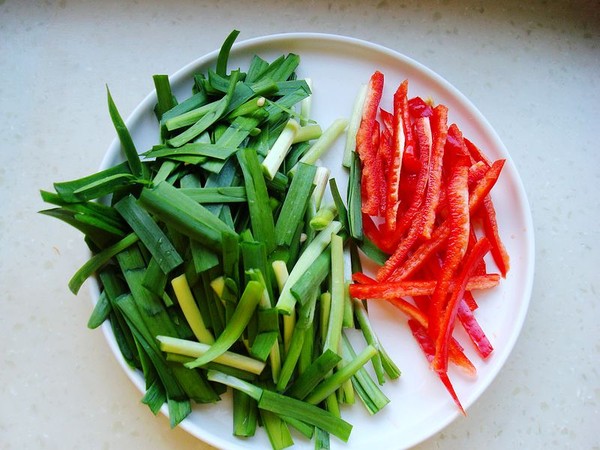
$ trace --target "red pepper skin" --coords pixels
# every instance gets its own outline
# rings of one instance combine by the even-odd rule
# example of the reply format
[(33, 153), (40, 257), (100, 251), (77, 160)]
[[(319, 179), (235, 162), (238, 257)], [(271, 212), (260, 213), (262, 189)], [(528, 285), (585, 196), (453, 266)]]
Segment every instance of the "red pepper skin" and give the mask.
[(471, 309), (464, 300), (459, 305), (457, 315), (458, 318), (470, 339), (480, 355), (484, 360), (488, 358), (493, 351), (493, 347), (477, 321)]
[[(368, 276), (362, 272), (356, 272), (352, 274), (352, 280), (354, 283), (365, 284), (372, 284), (376, 283), (376, 280)], [(352, 285), (349, 286), (353, 286), (353, 283)]]
[(374, 72), (369, 81), (361, 122), (356, 137), (356, 149), (363, 166), (362, 169), (361, 188), (364, 194), (363, 197), (362, 209), (363, 213), (374, 216), (378, 214), (379, 208), (379, 196), (378, 192), (382, 175), (377, 168), (376, 148), (373, 141), (375, 135), (379, 138), (378, 125), (376, 119), (380, 101), (383, 93), (384, 81), (384, 76), (380, 71)]
[[(359, 299), (392, 299), (398, 297), (428, 296), (433, 294), (438, 280), (415, 280), (395, 282), (380, 283), (365, 276), (359, 278), (358, 284), (349, 284), (349, 292), (352, 297)], [(489, 289), (498, 285), (501, 277), (497, 274), (487, 274), (485, 275), (474, 275), (468, 281), (466, 291)], [(457, 283), (453, 279), (449, 287), (451, 291)]]
[(454, 289), (438, 324), (440, 325), (436, 335), (432, 336), (435, 341), (435, 357), (433, 363), (433, 369), (439, 372), (446, 372), (448, 365), (448, 349), (458, 310), (460, 304), (467, 286), (468, 280), (472, 275), (478, 263), (490, 249), (490, 243), (485, 237), (475, 244), (471, 252), (466, 258), (458, 280), (458, 286)]
[(434, 226), (436, 209), (438, 205), (441, 187), (444, 150), (448, 130), (447, 125), (448, 108), (443, 105), (439, 105), (434, 108), (434, 112), (431, 118), (431, 125), (433, 142), (432, 146), (431, 163), (425, 201), (423, 207), (425, 217), (421, 236), (426, 239), (429, 239)]
[(491, 161), (487, 158), (483, 152), (471, 141), (465, 137), (464, 141), (467, 149), (474, 161), (478, 162), (480, 161), (485, 163), (489, 168), (492, 164)]
[[(421, 326), (416, 320), (409, 320), (408, 324), (412, 334), (422, 350), (429, 363), (433, 362), (434, 356), (434, 347), (430, 337), (426, 329)], [(463, 415), (467, 415), (448, 377), (447, 373), (437, 373), (440, 379), (446, 388), (455, 403)]]
[(428, 104), (420, 97), (412, 97), (408, 102), (410, 115), (414, 118), (423, 117), (430, 117), (433, 113), (433, 108)]
[(440, 320), (447, 304), (451, 281), (467, 250), (469, 240), (470, 228), (469, 200), (468, 189), (468, 162), (459, 157), (456, 165), (452, 169), (452, 174), (447, 187), (447, 197), (449, 208), (449, 216), (447, 220), (450, 230), (442, 268), (431, 301), (429, 310), (430, 324), (429, 331), (435, 340), (439, 332)]
[(406, 147), (410, 143), (411, 135), (411, 128), (408, 107), (408, 81), (404, 80), (395, 92), (393, 99), (393, 144), (390, 162), (388, 166), (387, 189), (387, 208), (385, 212), (385, 229), (390, 232), (394, 232), (396, 228), (396, 221), (399, 204), (399, 189), (403, 158)]
[(412, 197), (410, 206), (402, 216), (397, 226), (395, 233), (400, 236), (404, 234), (411, 224), (421, 207), (424, 200), (429, 174), (429, 164), (432, 142), (431, 130), (429, 120), (427, 117), (417, 119), (414, 125), (419, 152), (420, 170), (417, 177), (415, 191)]
[(510, 267), (510, 259), (499, 234), (499, 230), (497, 222), (495, 209), (490, 196), (489, 195), (484, 198), (482, 209), (479, 212), (481, 217), (485, 235), (490, 240), (492, 256), (499, 270), (503, 277), (506, 277)]

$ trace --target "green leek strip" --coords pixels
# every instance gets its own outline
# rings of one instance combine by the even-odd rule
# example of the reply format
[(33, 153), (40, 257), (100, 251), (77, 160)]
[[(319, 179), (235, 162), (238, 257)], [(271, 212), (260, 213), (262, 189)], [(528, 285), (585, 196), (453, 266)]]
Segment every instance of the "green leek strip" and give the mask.
[(139, 311), (131, 294), (125, 294), (117, 298), (115, 303), (124, 316), (136, 339), (141, 345), (145, 353), (149, 356), (157, 371), (167, 391), (168, 398), (185, 398), (185, 394), (169, 368), (153, 338), (152, 334), (145, 323), (143, 318)]
[(128, 235), (113, 245), (103, 250), (88, 260), (73, 276), (69, 282), (68, 285), (71, 291), (76, 295), (86, 279), (88, 278), (111, 260), (115, 255), (139, 241), (139, 236), (132, 233)]
[(215, 340), (211, 332), (207, 328), (193, 296), (184, 273), (172, 279), (171, 284), (180, 306), (187, 321), (199, 342), (209, 344), (213, 344)]
[(243, 392), (258, 402), (263, 394), (264, 390), (248, 382), (218, 371), (212, 370), (207, 370), (207, 380), (223, 384)]
[(206, 157), (220, 160), (224, 160), (228, 158), (237, 151), (237, 147), (231, 147), (204, 142), (194, 142), (185, 144), (177, 148), (173, 148), (161, 145), (155, 146), (143, 155), (147, 158), (165, 158), (182, 155)]
[[(296, 312), (295, 308), (291, 308), (289, 314), (283, 316), (283, 329), (284, 353), (288, 352), (296, 322)], [(272, 262), (272, 266), (280, 294), (282, 293), (289, 276), (287, 266), (285, 262), (281, 260), (276, 260)]]
[(337, 209), (334, 204), (330, 204), (321, 207), (316, 213), (309, 223), (310, 227), (316, 231), (320, 231), (323, 229), (333, 221), (337, 214)]
[(269, 197), (257, 154), (253, 149), (247, 148), (239, 151), (237, 155), (243, 174), (250, 216), (252, 232), (256, 240), (265, 243), (267, 253), (270, 254), (275, 248), (275, 226), (273, 216), (269, 207)]
[(351, 154), (356, 150), (356, 137), (362, 116), (363, 109), (367, 91), (367, 85), (363, 83), (358, 92), (354, 103), (349, 122), (346, 137), (342, 162), (342, 165), (347, 168), (350, 168), (352, 163)]
[(88, 320), (87, 327), (90, 329), (94, 329), (100, 326), (109, 316), (112, 311), (111, 304), (104, 290), (100, 295)]
[(310, 294), (310, 293), (326, 279), (330, 272), (331, 258), (331, 252), (324, 251), (319, 255), (305, 272), (301, 274), (299, 278), (291, 288), (291, 293), (296, 299), (302, 303)]
[(131, 173), (138, 178), (142, 178), (145, 171), (138, 154), (135, 146), (128, 129), (119, 112), (114, 102), (109, 89), (107, 85), (107, 96), (109, 113), (128, 163)]
[(266, 158), (262, 161), (262, 167), (264, 172), (269, 179), (273, 179), (276, 173), (279, 169), (287, 154), (294, 140), (299, 127), (298, 123), (294, 119), (290, 119), (287, 123), (272, 147), (267, 154)]
[(303, 345), (306, 333), (314, 317), (314, 313), (319, 290), (314, 289), (310, 300), (305, 303), (300, 309), (296, 323), (288, 349), (286, 353), (285, 360), (276, 386), (278, 391), (284, 391), (296, 369), (297, 364)]
[(169, 110), (164, 112), (161, 118), (161, 125), (166, 125), (166, 121), (175, 117), (180, 116), (190, 111), (198, 108), (206, 104), (207, 100), (207, 95), (203, 92), (199, 92), (194, 94), (190, 97), (186, 99)]
[(296, 283), (301, 276), (315, 261), (330, 243), (332, 234), (336, 233), (341, 229), (341, 224), (334, 220), (329, 226), (319, 233), (311, 243), (304, 251), (291, 271), (287, 280), (281, 291), (276, 307), (280, 311), (284, 314), (290, 314), (294, 307), (296, 300), (291, 291), (292, 286)]
[(171, 131), (191, 125), (197, 122), (210, 112), (221, 105), (223, 99), (219, 99), (209, 103), (202, 104), (197, 107), (181, 113), (177, 115), (171, 115), (164, 121), (164, 125), (167, 130)]
[(130, 226), (153, 256), (164, 273), (167, 274), (183, 263), (183, 260), (167, 237), (148, 213), (142, 208), (138, 204), (132, 195), (128, 195), (117, 202), (114, 206), (124, 219)]
[(233, 314), (222, 333), (208, 351), (203, 355), (199, 357), (191, 363), (184, 365), (189, 368), (194, 368), (199, 367), (215, 359), (229, 349), (242, 334), (249, 322), (255, 309), (260, 301), (263, 294), (264, 286), (260, 283), (256, 281), (250, 281), (246, 286)]
[(289, 189), (280, 212), (279, 217), (275, 225), (276, 243), (281, 246), (290, 246), (296, 229), (304, 214), (311, 194), (314, 187), (313, 182), (315, 176), (316, 170), (315, 166), (300, 163), (290, 185)]
[(329, 183), (330, 189), (334, 203), (335, 204), (338, 216), (338, 220), (342, 223), (342, 227), (349, 232), (350, 232), (348, 213), (347, 209), (340, 194), (335, 178), (330, 178)]
[(310, 394), (313, 390), (325, 377), (329, 375), (332, 369), (336, 367), (342, 358), (335, 352), (331, 350), (327, 350), (317, 357), (312, 363), (296, 380), (286, 391), (286, 395), (302, 400)]
[(274, 413), (264, 410), (260, 410), (260, 415), (272, 448), (274, 450), (282, 450), (295, 444), (294, 443), (292, 436), (286, 422), (279, 416)]
[(167, 161), (163, 161), (159, 169), (154, 176), (152, 180), (152, 184), (157, 184), (168, 179), (171, 175), (177, 168), (181, 164), (177, 163), (179, 162), (166, 160)]
[(306, 124), (299, 127), (294, 137), (293, 144), (314, 140), (320, 138), (323, 132), (321, 126), (318, 124)]
[(159, 121), (161, 120), (163, 114), (167, 111), (172, 109), (177, 103), (173, 95), (168, 75), (153, 75), (153, 80), (155, 87), (157, 99), (157, 103), (155, 109), (156, 114)]
[(181, 192), (191, 198), (195, 201), (202, 204), (209, 203), (231, 203), (246, 202), (247, 200), (245, 187), (241, 186), (233, 186), (229, 187), (213, 187), (191, 188), (181, 188)]
[(345, 118), (338, 118), (329, 126), (303, 156), (299, 161), (306, 164), (315, 164), (320, 157), (331, 147), (336, 140), (346, 129), (348, 122)]
[(318, 407), (299, 400), (266, 390), (264, 390), (258, 404), (259, 408), (267, 410), (277, 414), (286, 416), (303, 421), (316, 427), (324, 430), (337, 437), (346, 443), (349, 438), (353, 427), (349, 423)]
[[(162, 335), (157, 337), (160, 344), (160, 349), (165, 352), (187, 356), (196, 359), (207, 353), (211, 349), (211, 345)], [(229, 351), (225, 352), (214, 358), (213, 362), (245, 371), (259, 376), (265, 368), (265, 363), (250, 357)]]
[(228, 105), (232, 96), (240, 74), (240, 71), (232, 71), (229, 83), (229, 88), (226, 94), (215, 106), (215, 107), (201, 118), (192, 126), (176, 136), (168, 140), (168, 144), (174, 147), (179, 147), (193, 139), (206, 130), (225, 114)]
[[(356, 372), (352, 379), (353, 386), (360, 399), (370, 414), (375, 414), (390, 402), (390, 401), (373, 380), (365, 368), (363, 367)], [(353, 349), (346, 335), (343, 333), (342, 346), (342, 355), (344, 359), (352, 360), (357, 357)]]
[(315, 405), (326, 399), (330, 395), (334, 393), (344, 382), (348, 380), (374, 356), (377, 354), (377, 349), (372, 346), (368, 345), (357, 357), (348, 362), (330, 376), (324, 379), (305, 399), (306, 402)]
[[(312, 95), (310, 95), (302, 100), (300, 104), (301, 125), (304, 126), (306, 125), (311, 115), (312, 105)], [(308, 87), (312, 91), (312, 79), (306, 77), (304, 81), (305, 81)]]
[(328, 184), (331, 173), (329, 169), (323, 166), (318, 166), (314, 181), (315, 188), (311, 197), (317, 210), (321, 207), (322, 200)]
[(162, 182), (151, 188), (143, 188), (139, 200), (141, 205), (156, 216), (162, 221), (168, 224), (181, 233), (205, 245), (210, 249), (220, 252), (222, 247), (222, 232), (235, 233), (232, 229), (205, 208), (166, 182)]
[(239, 437), (251, 437), (255, 435), (257, 424), (258, 414), (257, 401), (243, 392), (238, 390), (233, 390), (232, 400), (233, 404), (233, 435)]
[[(354, 312), (366, 342), (379, 350), (380, 348), (379, 342), (371, 326), (365, 307), (361, 301), (353, 299), (354, 307)], [(373, 367), (379, 383), (381, 385), (385, 382), (383, 366), (381, 360), (381, 354), (377, 354), (372, 360)]]
[(323, 346), (324, 350), (329, 349), (338, 353), (341, 339), (344, 308), (344, 285), (345, 287), (344, 273), (343, 238), (335, 234), (331, 238), (331, 305), (326, 336)]
[[(123, 180), (128, 179), (135, 179), (127, 163), (125, 162), (84, 177), (64, 182), (58, 182), (53, 184), (55, 190), (57, 194), (64, 202), (71, 203), (76, 203), (97, 197), (91, 197), (92, 194), (86, 194), (91, 198), (86, 198), (80, 193), (88, 186), (99, 186), (105, 180), (113, 180), (121, 175)], [(107, 187), (103, 190), (99, 190), (100, 196), (112, 192), (112, 187), (109, 183), (105, 183)], [(74, 193), (79, 191), (79, 195)]]
[(300, 62), (300, 57), (296, 54), (291, 53), (287, 55), (278, 58), (271, 63), (265, 71), (261, 73), (260, 79), (269, 79), (276, 82), (282, 82), (288, 80), (299, 66)]
[(223, 43), (221, 47), (217, 58), (216, 67), (216, 73), (222, 76), (225, 76), (227, 71), (227, 65), (230, 52), (233, 45), (240, 32), (237, 30), (233, 30), (227, 37)]
[(347, 193), (348, 217), (349, 232), (352, 237), (359, 241), (363, 241), (362, 216), (362, 212), (361, 207), (362, 203), (361, 190), (361, 172), (360, 159), (354, 151), (351, 155), (351, 162)]
[(167, 402), (167, 398), (166, 393), (162, 384), (159, 379), (155, 379), (150, 385), (147, 389), (141, 401), (143, 403), (147, 405), (153, 413), (156, 416), (165, 402)]

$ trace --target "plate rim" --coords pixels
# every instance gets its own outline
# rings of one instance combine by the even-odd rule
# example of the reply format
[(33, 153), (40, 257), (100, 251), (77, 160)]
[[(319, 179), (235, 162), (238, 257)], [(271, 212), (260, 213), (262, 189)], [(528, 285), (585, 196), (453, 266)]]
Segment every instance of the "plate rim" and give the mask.
[[(326, 41), (340, 45), (355, 46), (375, 51), (402, 62), (427, 75), (458, 99), (476, 118), (476, 122), (483, 126), (487, 135), (493, 140), (493, 144), (499, 149), (514, 173), (513, 187), (516, 191), (527, 231), (523, 235), (525, 239), (526, 275), (522, 295), (522, 305), (510, 331), (508, 340), (503, 343), (502, 352), (494, 355), (497, 360), (494, 367), (485, 383), (479, 381), (476, 392), (467, 404), (463, 405), (467, 411), (489, 388), (505, 365), (521, 334), (529, 309), (533, 287), (535, 271), (535, 240), (532, 213), (523, 183), (510, 154), (496, 131), (471, 100), (441, 75), (418, 61), (398, 51), (385, 46), (355, 37), (338, 34), (315, 32), (284, 32), (253, 37), (235, 42), (231, 50), (231, 54), (242, 53), (250, 48), (267, 45), (279, 46), (288, 40), (303, 41)], [(142, 375), (128, 365), (121, 354), (109, 323), (105, 322), (101, 328), (108, 345), (127, 376), (143, 395), (145, 391)], [(219, 436), (199, 427), (186, 418), (178, 426), (188, 433), (210, 445), (225, 449), (243, 449), (248, 447), (241, 440), (239, 445), (233, 445)], [(191, 71), (216, 59), (219, 52), (217, 48), (189, 62), (174, 72), (169, 78), (172, 83), (182, 82)], [(136, 106), (124, 121), (128, 127), (141, 117), (144, 112), (156, 102), (156, 93), (153, 89)], [(461, 415), (456, 410), (426, 433), (409, 442), (408, 447), (412, 447), (425, 441), (447, 427)], [(102, 157), (99, 169), (103, 169), (112, 164), (120, 149), (120, 141), (115, 137)], [(90, 278), (89, 289), (94, 305), (100, 293), (99, 284), (96, 278)], [(160, 412), (168, 418), (168, 409), (163, 405)]]

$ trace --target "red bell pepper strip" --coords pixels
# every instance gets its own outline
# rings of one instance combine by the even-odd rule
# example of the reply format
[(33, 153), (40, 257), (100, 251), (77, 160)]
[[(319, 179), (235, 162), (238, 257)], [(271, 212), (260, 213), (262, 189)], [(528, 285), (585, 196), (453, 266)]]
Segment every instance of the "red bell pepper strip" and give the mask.
[(434, 108), (434, 112), (430, 119), (433, 139), (430, 170), (425, 201), (423, 207), (425, 217), (421, 234), (423, 238), (430, 239), (435, 220), (435, 215), (439, 200), (442, 178), (442, 172), (444, 149), (448, 130), (447, 127), (447, 122), (448, 108), (443, 105), (439, 105)]
[[(450, 227), (447, 219), (435, 229), (430, 240), (422, 243), (402, 265), (396, 264), (386, 277), (386, 281), (399, 281), (406, 278), (418, 270), (427, 260), (431, 255), (438, 251), (445, 242), (450, 233)], [(497, 160), (491, 166), (482, 178), (470, 189), (469, 204), (469, 213), (472, 215), (481, 205), (485, 197), (491, 190), (495, 184), (502, 170), (505, 160)]]
[(410, 174), (417, 174), (421, 169), (422, 164), (418, 158), (412, 153), (405, 151), (403, 158), (402, 169), (405, 173), (407, 172)]
[(364, 191), (362, 206), (362, 211), (366, 214), (374, 216), (378, 214), (379, 208), (378, 200), (379, 196), (378, 191), (381, 180), (377, 178), (382, 175), (377, 173), (375, 166), (377, 160), (376, 155), (377, 150), (373, 144), (373, 140), (377, 124), (376, 118), (383, 91), (384, 81), (384, 75), (377, 70), (371, 77), (369, 81), (360, 125), (356, 137), (356, 150), (363, 166), (362, 175), (362, 188)]
[(406, 146), (410, 141), (409, 135), (411, 128), (408, 107), (408, 81), (404, 80), (395, 92), (393, 99), (393, 144), (390, 162), (388, 166), (387, 189), (387, 208), (385, 212), (385, 229), (389, 232), (393, 232), (396, 228), (396, 221), (399, 204), (399, 189), (403, 158)]
[(486, 156), (473, 142), (466, 138), (464, 139), (466, 147), (474, 161), (478, 162), (480, 161), (485, 163), (489, 167), (491, 166), (491, 162)]
[[(456, 339), (452, 338), (450, 343), (449, 358), (452, 362), (454, 364), (470, 376), (476, 376), (476, 368), (464, 353), (462, 348)], [(427, 329), (429, 322), (427, 316), (418, 308), (405, 300), (401, 298), (394, 298), (387, 301), (390, 303), (412, 319), (413, 319), (425, 329)]]
[(372, 284), (376, 283), (376, 280), (370, 277), (362, 272), (356, 272), (352, 274), (352, 280), (354, 283), (365, 284)]
[(430, 325), (428, 330), (433, 338), (437, 337), (439, 330), (440, 319), (445, 309), (451, 281), (461, 262), (468, 248), (470, 229), (468, 178), (468, 159), (457, 158), (456, 164), (452, 169), (452, 174), (447, 187), (447, 197), (449, 208), (449, 215), (447, 220), (450, 230), (443, 263), (431, 301), (429, 309)]
[(493, 347), (477, 321), (471, 309), (467, 304), (467, 302), (463, 300), (459, 305), (458, 309), (457, 316), (467, 334), (482, 358), (486, 360), (493, 351)]
[[(409, 320), (408, 323), (410, 329), (413, 336), (419, 345), (429, 363), (433, 362), (435, 349), (427, 330), (414, 320)], [(467, 415), (451, 383), (447, 374), (438, 372), (438, 376), (446, 388), (455, 403), (463, 415)]]
[(433, 108), (428, 104), (420, 97), (412, 97), (408, 102), (410, 115), (414, 118), (423, 117), (430, 117), (433, 113)]
[(448, 365), (448, 348), (457, 314), (458, 308), (462, 300), (468, 281), (476, 267), (479, 260), (483, 258), (490, 249), (490, 244), (486, 237), (476, 243), (469, 255), (467, 255), (458, 279), (458, 284), (452, 292), (449, 300), (438, 322), (439, 327), (436, 334), (431, 335), (435, 342), (435, 355), (433, 363), (433, 369), (439, 372), (446, 372)]
[(483, 201), (483, 206), (479, 213), (482, 219), (482, 222), (485, 235), (490, 241), (491, 247), (491, 253), (494, 260), (503, 277), (506, 277), (510, 267), (510, 261), (509, 256), (502, 241), (500, 236), (497, 222), (495, 209), (490, 196), (488, 194)]
[(417, 144), (419, 150), (420, 160), (419, 158), (421, 168), (418, 174), (415, 189), (411, 203), (407, 210), (402, 216), (396, 228), (395, 232), (399, 235), (403, 235), (413, 221), (421, 207), (424, 200), (429, 176), (430, 159), (432, 140), (429, 118), (424, 118), (418, 118), (414, 124)]
[[(396, 282), (386, 282), (380, 283), (373, 280), (366, 276), (357, 276), (358, 284), (349, 284), (349, 292), (352, 297), (359, 299), (389, 299), (400, 297), (429, 296), (433, 294), (438, 280), (408, 280)], [(500, 278), (499, 274), (487, 274), (485, 275), (474, 275), (468, 280), (466, 290), (481, 290), (493, 288), (499, 284)], [(452, 280), (449, 286), (450, 291), (455, 287), (456, 281)]]

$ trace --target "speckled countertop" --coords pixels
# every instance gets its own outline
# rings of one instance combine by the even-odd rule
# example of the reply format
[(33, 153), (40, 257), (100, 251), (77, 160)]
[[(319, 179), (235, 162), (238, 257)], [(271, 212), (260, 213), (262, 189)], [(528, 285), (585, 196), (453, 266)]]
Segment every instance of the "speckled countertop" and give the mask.
[(536, 238), (536, 273), (530, 309), (517, 345), (497, 379), (463, 417), (418, 446), (418, 450), (530, 448), (585, 449), (600, 448), (597, 426), (600, 421), (600, 345), (599, 308), (600, 226), (598, 122), (600, 115), (600, 7), (599, 1), (482, 1), (268, 1), (242, 2), (230, 1), (32, 1), (0, 0), (0, 116), (2, 132), (0, 175), (0, 343), (0, 447), (4, 449), (210, 449), (181, 429), (170, 430), (164, 417), (155, 418), (139, 402), (140, 395), (119, 368), (101, 333), (84, 327), (92, 306), (86, 289), (76, 298), (67, 290), (66, 282), (87, 256), (79, 234), (63, 224), (36, 214), (43, 206), (37, 189), (49, 189), (52, 182), (78, 177), (95, 170), (114, 135), (105, 108), (104, 84), (109, 84), (126, 116), (151, 89), (151, 74), (172, 73), (185, 64), (218, 47), (227, 31), (237, 27), (244, 38), (289, 31), (311, 31), (347, 35), (387, 46), (416, 59), (446, 78), (472, 101), (489, 120), (509, 150), (523, 180), (532, 209)]

